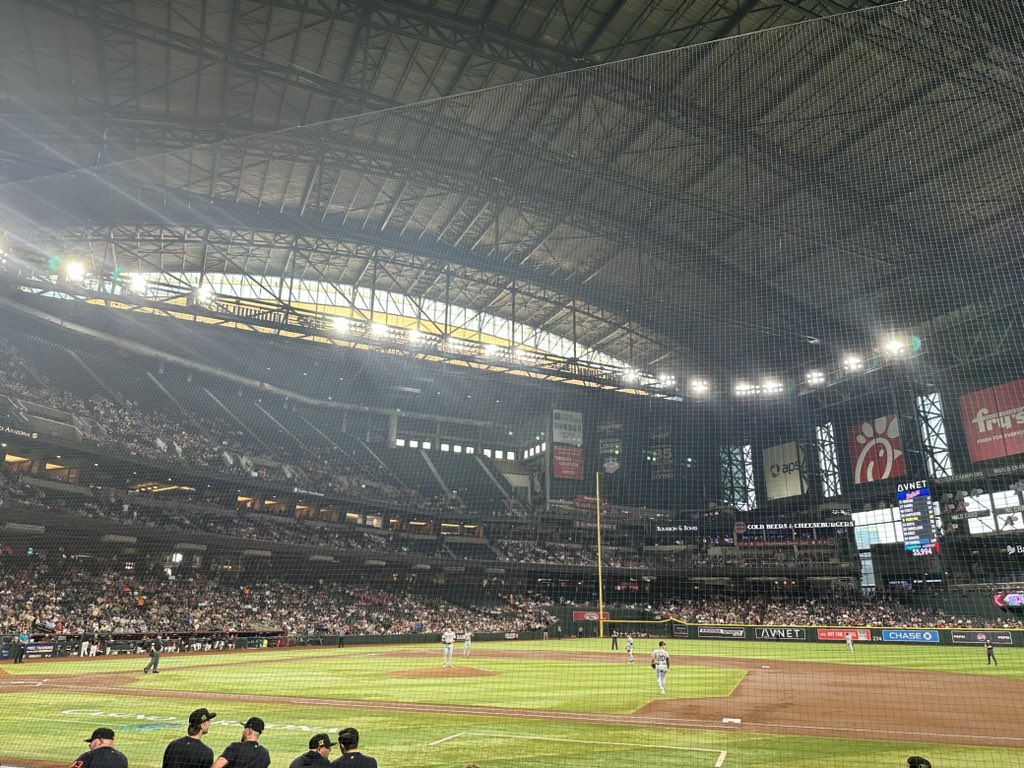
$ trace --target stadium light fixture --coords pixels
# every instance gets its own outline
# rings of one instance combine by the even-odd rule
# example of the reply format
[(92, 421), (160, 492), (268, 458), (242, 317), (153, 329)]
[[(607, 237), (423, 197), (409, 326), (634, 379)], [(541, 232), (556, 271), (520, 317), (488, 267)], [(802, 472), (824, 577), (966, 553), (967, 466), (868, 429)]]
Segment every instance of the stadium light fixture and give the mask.
[(636, 383), (639, 379), (639, 373), (635, 369), (631, 368), (627, 368), (623, 370), (622, 375), (623, 381), (628, 384), (632, 384)]
[(414, 345), (418, 345), (422, 344), (424, 338), (423, 333), (416, 329), (413, 329), (408, 332), (407, 338), (409, 343)]
[(750, 396), (758, 393), (760, 390), (760, 386), (744, 381), (740, 381), (734, 387), (734, 393), (738, 396)]
[(202, 284), (196, 289), (194, 294), (197, 301), (204, 304), (210, 302), (213, 297), (213, 289), (207, 284)]
[(855, 355), (847, 355), (843, 361), (843, 368), (849, 372), (853, 372), (862, 370), (864, 366), (864, 360)]
[(493, 344), (486, 344), (483, 348), (483, 352), (486, 357), (491, 358), (496, 357), (499, 350), (497, 346)]
[(784, 387), (783, 383), (776, 379), (768, 378), (763, 381), (761, 387), (762, 394), (778, 394), (784, 391)]
[(389, 330), (388, 326), (383, 323), (376, 322), (371, 324), (370, 331), (372, 336), (379, 338), (386, 336), (388, 334)]
[(812, 386), (819, 386), (825, 383), (826, 379), (825, 374), (818, 370), (812, 370), (807, 373), (806, 378), (807, 383)]
[(148, 280), (145, 275), (138, 273), (130, 274), (129, 281), (129, 287), (132, 292), (139, 295), (144, 295), (148, 288)]
[(66, 276), (69, 281), (79, 283), (85, 280), (86, 274), (85, 266), (80, 262), (75, 261), (68, 264), (66, 270)]
[(710, 388), (708, 381), (701, 379), (694, 379), (690, 381), (690, 391), (695, 395), (706, 395)]
[(658, 376), (657, 380), (659, 387), (667, 389), (675, 386), (676, 380), (675, 376), (669, 374), (663, 373)]
[(895, 336), (886, 339), (883, 345), (883, 350), (888, 356), (895, 357), (902, 356), (908, 352), (908, 346), (904, 339)]
[(350, 329), (350, 322), (348, 318), (342, 317), (335, 317), (332, 321), (332, 325), (335, 332), (342, 334), (348, 333)]

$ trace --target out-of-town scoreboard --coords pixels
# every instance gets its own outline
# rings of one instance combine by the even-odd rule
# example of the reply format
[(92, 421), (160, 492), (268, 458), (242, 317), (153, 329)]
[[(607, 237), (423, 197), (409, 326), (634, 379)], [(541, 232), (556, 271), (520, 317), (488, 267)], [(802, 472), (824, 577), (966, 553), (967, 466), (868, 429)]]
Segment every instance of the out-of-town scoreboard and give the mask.
[(897, 494), (899, 514), (903, 534), (905, 549), (916, 556), (924, 556), (938, 554), (940, 548), (934, 515), (934, 511), (930, 491), (925, 480), (897, 485)]

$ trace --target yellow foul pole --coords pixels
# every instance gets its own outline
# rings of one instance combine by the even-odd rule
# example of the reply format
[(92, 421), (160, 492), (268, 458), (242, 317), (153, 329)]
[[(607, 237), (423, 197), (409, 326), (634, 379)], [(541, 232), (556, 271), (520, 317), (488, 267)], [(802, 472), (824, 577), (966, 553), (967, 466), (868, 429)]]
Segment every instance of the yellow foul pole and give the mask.
[(595, 494), (596, 504), (597, 542), (597, 561), (599, 612), (598, 610), (599, 630), (599, 637), (604, 638), (604, 615), (603, 582), (602, 547), (601, 514), (601, 506), (600, 473), (595, 473), (596, 490)]

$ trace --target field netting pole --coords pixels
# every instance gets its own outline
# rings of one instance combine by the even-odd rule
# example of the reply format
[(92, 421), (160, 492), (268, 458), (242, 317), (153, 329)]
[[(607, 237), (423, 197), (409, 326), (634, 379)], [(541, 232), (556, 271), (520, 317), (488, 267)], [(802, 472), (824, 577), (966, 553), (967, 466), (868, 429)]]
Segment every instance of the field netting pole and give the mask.
[(603, 579), (602, 552), (601, 511), (600, 472), (595, 474), (596, 523), (597, 525), (597, 563), (598, 585), (598, 596), (599, 604), (598, 609), (599, 637), (603, 639), (604, 620)]

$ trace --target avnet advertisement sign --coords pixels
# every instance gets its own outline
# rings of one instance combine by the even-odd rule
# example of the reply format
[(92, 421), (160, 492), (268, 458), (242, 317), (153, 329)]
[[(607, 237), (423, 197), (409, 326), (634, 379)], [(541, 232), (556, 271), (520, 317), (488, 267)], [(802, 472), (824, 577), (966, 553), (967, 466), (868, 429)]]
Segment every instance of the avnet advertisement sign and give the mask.
[(888, 629), (882, 631), (882, 638), (884, 642), (917, 643), (940, 643), (940, 635), (938, 630), (902, 629)]
[(788, 641), (803, 641), (807, 639), (806, 634), (806, 629), (795, 627), (755, 627), (754, 632), (754, 636), (756, 640)]

